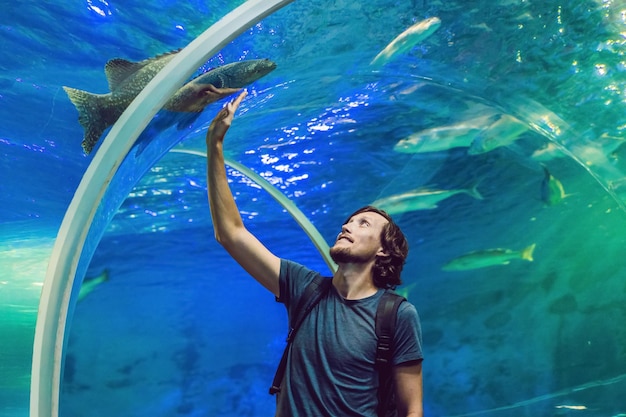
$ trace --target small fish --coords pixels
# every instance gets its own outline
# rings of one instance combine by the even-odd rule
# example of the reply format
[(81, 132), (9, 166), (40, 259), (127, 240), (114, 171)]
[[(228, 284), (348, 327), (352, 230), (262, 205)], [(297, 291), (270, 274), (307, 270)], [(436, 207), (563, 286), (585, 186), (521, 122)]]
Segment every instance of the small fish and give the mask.
[(588, 409), (586, 406), (582, 405), (558, 405), (554, 408), (561, 409), (582, 410), (586, 410)]
[(508, 265), (511, 260), (519, 259), (533, 262), (533, 254), (536, 244), (532, 244), (520, 251), (497, 248), (471, 252), (453, 259), (447, 263), (442, 268), (443, 271), (460, 271), (483, 268), (496, 265)]
[(109, 270), (104, 270), (99, 276), (93, 277), (85, 278), (80, 288), (78, 297), (78, 301), (82, 300), (90, 294), (99, 286), (103, 283), (109, 280)]
[(486, 116), (482, 116), (466, 120), (456, 123), (423, 130), (397, 142), (393, 150), (400, 153), (408, 153), (413, 154), (443, 151), (458, 147), (469, 147), (476, 138), (486, 127), (493, 122), (496, 115), (491, 114)]
[(552, 160), (552, 159), (565, 157), (566, 155), (559, 147), (552, 142), (548, 142), (546, 145), (541, 148), (536, 150), (532, 153), (531, 158), (536, 161), (543, 162)]
[(408, 285), (404, 286), (400, 288), (396, 288), (395, 292), (408, 300), (409, 300), (409, 295), (417, 286), (417, 282), (415, 282)]
[(390, 196), (379, 199), (373, 202), (372, 205), (384, 210), (391, 215), (420, 210), (428, 210), (437, 208), (439, 202), (460, 193), (467, 194), (477, 199), (482, 200), (483, 198), (476, 186), (465, 189), (458, 189), (446, 190), (429, 188), (425, 187), (403, 193)]
[(547, 168), (543, 165), (544, 173), (544, 177), (541, 184), (541, 198), (544, 203), (549, 206), (555, 205), (561, 202), (563, 198), (567, 196), (565, 192), (564, 188), (561, 182), (551, 174)]
[(399, 35), (390, 43), (371, 61), (370, 65), (383, 65), (390, 61), (396, 56), (409, 50), (417, 44), (432, 35), (441, 25), (441, 20), (437, 17), (431, 17), (413, 25)]
[(497, 148), (509, 145), (514, 142), (524, 133), (528, 131), (528, 127), (516, 118), (507, 114), (503, 114), (499, 119), (494, 122), (478, 134), (469, 147), (468, 154), (475, 155), (485, 153)]
[[(64, 86), (65, 91), (79, 113), (79, 121), (84, 130), (83, 149), (86, 154), (90, 153), (105, 130), (114, 124), (132, 101), (155, 76), (163, 68), (172, 60), (179, 51), (175, 51), (138, 62), (133, 62), (118, 58), (108, 61), (105, 66), (105, 72), (111, 92), (106, 94), (95, 94)], [(174, 112), (187, 112), (199, 114), (206, 105), (229, 95), (267, 74), (276, 68), (276, 64), (268, 59), (260, 59), (237, 62), (218, 67), (202, 74), (183, 85), (165, 104), (163, 109)]]
[[(574, 147), (566, 150), (574, 153), (589, 165), (604, 161), (617, 160), (619, 149), (626, 141), (620, 138), (612, 137), (605, 134), (585, 144), (583, 140)], [(550, 160), (567, 156), (567, 151), (563, 149), (564, 145), (558, 145), (550, 141), (541, 148), (534, 151), (531, 157), (534, 161), (546, 162)]]

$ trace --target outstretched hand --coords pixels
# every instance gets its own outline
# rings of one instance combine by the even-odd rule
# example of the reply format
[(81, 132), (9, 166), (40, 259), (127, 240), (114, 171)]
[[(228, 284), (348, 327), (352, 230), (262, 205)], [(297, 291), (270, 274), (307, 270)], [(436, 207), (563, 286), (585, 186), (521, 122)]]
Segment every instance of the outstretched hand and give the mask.
[(213, 120), (208, 130), (206, 140), (208, 145), (213, 140), (223, 140), (224, 136), (231, 125), (234, 115), (240, 104), (247, 94), (247, 91), (243, 90), (235, 99), (228, 102), (217, 114)]

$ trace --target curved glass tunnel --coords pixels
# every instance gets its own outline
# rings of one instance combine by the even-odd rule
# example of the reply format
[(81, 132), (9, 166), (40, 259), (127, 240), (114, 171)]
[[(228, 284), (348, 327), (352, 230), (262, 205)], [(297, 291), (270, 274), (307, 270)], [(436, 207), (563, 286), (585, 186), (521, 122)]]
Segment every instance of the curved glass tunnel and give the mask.
[[(424, 365), (426, 414), (433, 416), (522, 416), (555, 415), (616, 416), (626, 413), (622, 396), (626, 386), (626, 271), (621, 260), (626, 226), (622, 188), (624, 173), (624, 10), (619, 2), (400, 2), (294, 2), (253, 26), (210, 59), (203, 69), (245, 59), (271, 58), (278, 68), (252, 85), (227, 139), (228, 158), (257, 173), (297, 206), (330, 244), (346, 215), (364, 204), (426, 187), (441, 197), (436, 208), (402, 209), (395, 216), (412, 245), (401, 289), (416, 305), (422, 318), (426, 359)], [(110, 223), (95, 215), (104, 234), (86, 243), (92, 251), (77, 278), (85, 281), (70, 321), (58, 415), (132, 416), (269, 415), (274, 401), (266, 392), (284, 343), (286, 318), (282, 307), (226, 256), (214, 240), (206, 198), (204, 132), (221, 103), (214, 103), (185, 129), (158, 125), (166, 113), (159, 113), (122, 164), (123, 174), (108, 189), (102, 206), (116, 213)], [(62, 85), (102, 93), (108, 91), (102, 67), (109, 58), (122, 57), (136, 61), (183, 47), (241, 2), (164, 2), (156, 9), (135, 1), (119, 5), (91, 1), (80, 4), (4, 6), (1, 112), (2, 233), (0, 256), (0, 416), (28, 416), (33, 337), (41, 288), (57, 231), (73, 195), (93, 156), (84, 156), (80, 147), (83, 132)], [(230, 169), (233, 190), (248, 226), (276, 253), (329, 273), (322, 256), (291, 214), (252, 179)], [(410, 49), (380, 65), (369, 64), (401, 31), (429, 17), (438, 17), (440, 26)], [(466, 253), (496, 248), (511, 249), (511, 263), (464, 270), (448, 262)], [(490, 150), (485, 138), (505, 139)], [(418, 141), (434, 137), (435, 150)], [(124, 203), (107, 207), (107, 199)]]

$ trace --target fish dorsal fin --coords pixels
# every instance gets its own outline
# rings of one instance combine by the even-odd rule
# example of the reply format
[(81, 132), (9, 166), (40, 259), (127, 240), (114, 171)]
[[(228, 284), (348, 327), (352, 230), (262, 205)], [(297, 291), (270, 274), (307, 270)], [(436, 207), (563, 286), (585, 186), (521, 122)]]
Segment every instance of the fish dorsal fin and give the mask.
[(142, 63), (148, 61), (152, 61), (157, 60), (174, 55), (181, 51), (184, 48), (180, 48), (175, 50), (161, 54), (155, 56), (155, 57), (147, 59), (143, 61), (141, 61)]
[(144, 61), (137, 63), (120, 58), (110, 59), (106, 64), (104, 70), (108, 82), (110, 91), (114, 91), (127, 79), (145, 66)]
[(424, 185), (416, 188), (412, 190), (412, 192), (417, 193), (431, 193), (435, 192), (442, 191), (442, 190), (438, 188), (436, 184), (431, 184), (427, 185)]
[(120, 86), (123, 82), (143, 68), (161, 59), (169, 57), (179, 52), (180, 49), (159, 55), (154, 57), (137, 62), (133, 62), (122, 58), (115, 58), (108, 61), (105, 66), (104, 70), (109, 86), (110, 91), (112, 92)]

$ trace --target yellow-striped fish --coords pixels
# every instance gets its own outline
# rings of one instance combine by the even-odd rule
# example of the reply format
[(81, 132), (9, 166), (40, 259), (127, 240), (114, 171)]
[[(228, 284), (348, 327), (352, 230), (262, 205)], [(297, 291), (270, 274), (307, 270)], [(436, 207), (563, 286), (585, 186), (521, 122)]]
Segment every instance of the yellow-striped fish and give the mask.
[(567, 196), (565, 192), (564, 188), (561, 182), (551, 174), (547, 168), (543, 165), (544, 171), (544, 178), (541, 185), (541, 196), (542, 200), (546, 205), (551, 206), (555, 205), (561, 202), (561, 200)]
[(520, 251), (499, 248), (471, 252), (453, 259), (443, 266), (441, 270), (448, 271), (460, 271), (483, 268), (496, 265), (507, 265), (513, 260), (519, 259), (533, 262), (533, 252), (536, 245), (534, 243)]
[(466, 194), (481, 201), (483, 197), (478, 190), (477, 184), (469, 188), (447, 190), (424, 187), (398, 194), (385, 197), (374, 201), (372, 205), (386, 211), (390, 215), (403, 213), (420, 210), (430, 210), (438, 207), (439, 202), (458, 194)]
[(413, 154), (443, 151), (458, 147), (469, 147), (481, 132), (496, 119), (500, 115), (488, 114), (448, 125), (440, 126), (423, 130), (412, 134), (396, 143), (393, 149), (396, 152)]
[(376, 56), (370, 63), (372, 65), (383, 65), (392, 60), (392, 58), (409, 50), (417, 44), (432, 35), (441, 25), (441, 20), (437, 17), (431, 17), (413, 25), (399, 35), (380, 52)]
[(468, 154), (475, 155), (485, 153), (497, 148), (510, 145), (518, 139), (521, 135), (529, 130), (528, 126), (512, 116), (503, 113), (500, 118), (487, 127), (477, 135), (468, 150)]
[(78, 301), (82, 300), (90, 294), (98, 287), (103, 283), (109, 280), (109, 271), (105, 269), (102, 273), (95, 277), (86, 277), (81, 285), (78, 297)]

